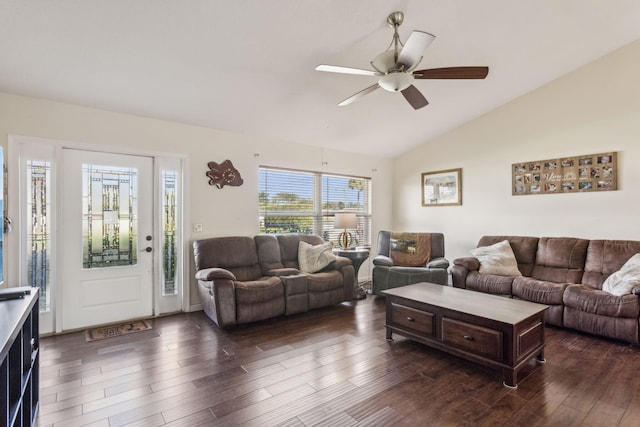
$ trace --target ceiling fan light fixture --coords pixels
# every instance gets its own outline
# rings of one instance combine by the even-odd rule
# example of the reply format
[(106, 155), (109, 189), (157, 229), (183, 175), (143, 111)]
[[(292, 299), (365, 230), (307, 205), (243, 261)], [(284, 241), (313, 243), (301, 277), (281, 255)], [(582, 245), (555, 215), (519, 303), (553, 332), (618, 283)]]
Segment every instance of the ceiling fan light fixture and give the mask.
[(414, 78), (412, 74), (408, 73), (400, 72), (393, 73), (387, 74), (381, 77), (378, 82), (379, 86), (388, 91), (393, 92), (398, 92), (403, 90), (407, 88), (413, 84)]
[(391, 70), (395, 68), (397, 56), (393, 50), (388, 50), (383, 52), (374, 58), (370, 63), (374, 69), (385, 74), (390, 72)]

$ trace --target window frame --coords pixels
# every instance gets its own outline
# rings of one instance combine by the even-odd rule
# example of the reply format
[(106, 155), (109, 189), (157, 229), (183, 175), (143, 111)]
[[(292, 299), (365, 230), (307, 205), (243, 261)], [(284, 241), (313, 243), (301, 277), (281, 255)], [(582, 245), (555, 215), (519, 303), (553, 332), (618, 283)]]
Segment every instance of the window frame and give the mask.
[[(348, 175), (344, 174), (276, 167), (260, 165), (258, 173), (258, 225), (260, 233), (278, 233), (282, 231), (268, 231), (265, 226), (265, 217), (310, 217), (313, 223), (310, 233), (305, 232), (301, 234), (313, 234), (321, 236), (326, 241), (332, 241), (334, 245), (339, 246), (339, 234), (345, 230), (333, 228), (335, 214), (341, 212), (352, 212), (356, 213), (359, 228), (350, 231), (355, 233), (357, 238), (355, 244), (359, 247), (370, 247), (372, 230), (372, 181), (371, 177)], [(262, 182), (264, 174), (269, 172), (285, 174), (305, 174), (313, 177), (312, 204), (311, 210), (306, 210), (266, 209), (260, 196), (270, 187)], [(335, 197), (337, 193), (326, 186), (332, 178), (354, 180), (360, 180), (364, 182), (363, 188), (357, 191), (362, 193), (362, 203), (358, 198), (358, 202), (348, 202), (346, 198), (338, 201)], [(283, 187), (284, 190), (274, 194), (295, 192), (296, 188), (290, 188)], [(341, 208), (330, 208), (329, 203), (342, 203), (346, 205)]]

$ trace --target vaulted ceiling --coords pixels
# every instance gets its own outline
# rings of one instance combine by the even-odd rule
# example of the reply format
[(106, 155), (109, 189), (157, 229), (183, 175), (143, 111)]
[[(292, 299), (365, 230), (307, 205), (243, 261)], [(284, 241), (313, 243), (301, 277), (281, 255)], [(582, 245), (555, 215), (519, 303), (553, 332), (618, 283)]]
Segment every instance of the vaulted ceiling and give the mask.
[[(312, 1), (290, 0), (117, 0), (103, 1), (69, 0), (0, 0), (0, 91), (43, 98), (252, 135), (259, 140), (281, 140), (392, 158), (631, 42), (640, 39), (640, 2), (636, 0), (449, 0), (332, 0)], [(326, 73), (313, 70), (319, 63), (371, 69), (369, 62), (389, 46), (393, 32), (385, 20), (392, 11), (404, 11), (405, 19), (399, 30), (403, 43), (413, 29), (435, 34), (435, 41), (428, 47), (419, 68), (485, 65), (491, 69), (486, 80), (421, 80), (414, 83), (431, 104), (414, 111), (400, 94), (379, 90), (350, 105), (338, 108), (337, 103), (377, 81), (375, 77)]]

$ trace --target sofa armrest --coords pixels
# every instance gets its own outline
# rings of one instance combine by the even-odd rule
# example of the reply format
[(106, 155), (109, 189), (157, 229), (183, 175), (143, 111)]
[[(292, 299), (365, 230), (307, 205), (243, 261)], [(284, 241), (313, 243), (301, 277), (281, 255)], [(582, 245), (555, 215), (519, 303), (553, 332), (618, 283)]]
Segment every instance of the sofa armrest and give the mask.
[[(342, 277), (344, 290), (344, 301), (349, 301), (353, 299), (353, 292), (355, 284), (355, 272), (352, 261), (346, 257), (336, 256), (336, 260), (331, 262), (327, 267), (323, 268), (320, 272), (334, 271), (338, 271)], [(308, 275), (312, 276), (316, 273), (304, 273)]]
[(473, 257), (465, 257), (463, 258), (459, 258), (454, 260), (454, 264), (451, 269), (452, 283), (454, 287), (466, 289), (466, 282), (469, 271), (475, 271), (479, 270), (480, 264), (477, 258)]
[(462, 257), (464, 258), (459, 258), (454, 260), (454, 265), (458, 265), (463, 267), (470, 271), (479, 270), (480, 267), (480, 263), (478, 259), (474, 257)]
[(269, 270), (264, 274), (267, 276), (274, 276), (278, 277), (287, 276), (291, 276), (300, 274), (300, 270), (293, 268), (280, 268), (276, 269), (273, 269)]
[(640, 297), (640, 285), (638, 286), (637, 286), (632, 290), (632, 294), (639, 295)]
[(233, 280), (237, 280), (234, 274), (229, 271), (225, 269), (219, 268), (210, 268), (197, 271), (195, 277), (198, 280), (206, 281), (210, 281), (222, 279)]
[(234, 280), (227, 278), (222, 278), (218, 277), (210, 280), (206, 280), (206, 270), (216, 270), (231, 273), (223, 269), (204, 269), (202, 275), (205, 279), (198, 279), (198, 289), (201, 303), (206, 314), (211, 319), (221, 328), (232, 326), (236, 324), (236, 312), (235, 289)]
[(373, 264), (376, 265), (382, 266), (386, 266), (390, 267), (394, 265), (394, 264), (390, 257), (382, 255), (377, 255), (373, 260)]
[(334, 267), (336, 269), (340, 269), (345, 266), (350, 265), (352, 265), (352, 261), (348, 258), (340, 256), (336, 256), (336, 260), (331, 263), (330, 266)]
[(427, 263), (426, 266), (428, 268), (441, 268), (446, 269), (448, 268), (450, 264), (448, 260), (446, 258), (442, 257), (436, 257), (438, 258), (434, 258)]

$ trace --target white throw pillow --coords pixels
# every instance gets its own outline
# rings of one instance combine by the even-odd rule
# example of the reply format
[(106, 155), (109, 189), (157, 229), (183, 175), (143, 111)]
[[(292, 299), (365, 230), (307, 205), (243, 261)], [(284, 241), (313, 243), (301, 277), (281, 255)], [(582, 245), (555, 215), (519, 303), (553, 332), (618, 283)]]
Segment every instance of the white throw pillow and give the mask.
[(317, 272), (336, 260), (336, 256), (332, 252), (332, 243), (330, 242), (318, 245), (312, 245), (300, 240), (298, 250), (298, 263), (301, 272), (312, 273)]
[(515, 256), (509, 242), (505, 240), (492, 245), (484, 247), (479, 247), (471, 250), (471, 254), (480, 261), (479, 273), (490, 274), (505, 276), (523, 276), (518, 268)]
[(604, 282), (602, 288), (606, 292), (619, 296), (631, 294), (633, 289), (640, 284), (640, 253), (634, 255), (617, 271), (611, 274)]

